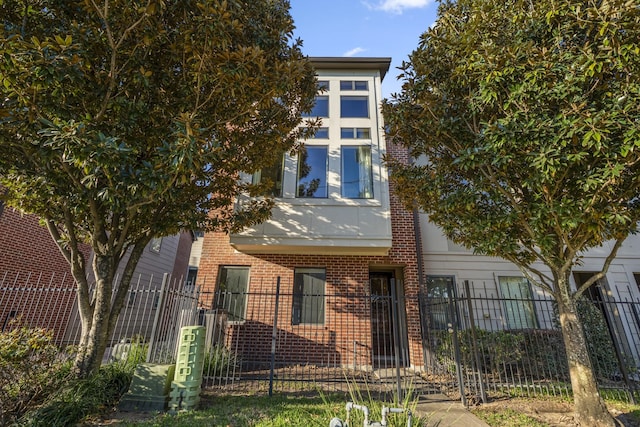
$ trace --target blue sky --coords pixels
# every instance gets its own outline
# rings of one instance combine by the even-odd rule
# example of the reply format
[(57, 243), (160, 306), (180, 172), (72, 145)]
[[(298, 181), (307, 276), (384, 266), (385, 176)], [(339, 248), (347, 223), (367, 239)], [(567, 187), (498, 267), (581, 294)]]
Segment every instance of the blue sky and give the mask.
[(392, 57), (392, 63), (382, 85), (383, 97), (389, 97), (392, 92), (400, 92), (401, 84), (396, 78), (400, 72), (397, 68), (418, 45), (420, 35), (428, 29), (436, 19), (437, 3), (433, 0), (290, 0), (291, 12), (296, 28), (294, 35), (303, 40), (303, 52), (310, 56), (325, 56)]

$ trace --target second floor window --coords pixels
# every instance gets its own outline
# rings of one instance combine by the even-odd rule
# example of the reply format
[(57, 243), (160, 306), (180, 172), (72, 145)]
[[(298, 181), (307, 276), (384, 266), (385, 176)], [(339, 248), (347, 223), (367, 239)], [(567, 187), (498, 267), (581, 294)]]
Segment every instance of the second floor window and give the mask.
[(372, 173), (371, 150), (371, 146), (343, 146), (341, 150), (342, 168), (341, 176), (342, 178), (342, 196), (346, 198), (357, 198), (364, 199), (373, 198), (373, 184)]
[(276, 197), (281, 197), (282, 195), (283, 172), (284, 168), (284, 155), (280, 160), (280, 161), (271, 166), (264, 168), (253, 174), (252, 181), (253, 184), (258, 184), (265, 183), (268, 187), (265, 195)]
[(298, 158), (298, 163), (296, 189), (296, 197), (301, 198), (328, 198), (327, 176), (328, 164), (328, 147), (324, 146), (306, 146), (300, 152)]

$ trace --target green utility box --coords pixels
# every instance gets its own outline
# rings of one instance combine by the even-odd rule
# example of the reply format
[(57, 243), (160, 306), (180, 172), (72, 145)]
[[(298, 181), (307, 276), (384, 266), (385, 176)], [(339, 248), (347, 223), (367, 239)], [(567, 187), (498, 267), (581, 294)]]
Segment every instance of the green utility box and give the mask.
[(173, 410), (186, 410), (195, 409), (200, 399), (200, 393), (205, 352), (205, 328), (202, 326), (188, 326), (181, 329), (175, 373), (171, 386), (169, 408)]
[(119, 404), (119, 409), (125, 411), (164, 411), (167, 406), (172, 382), (174, 378), (175, 365), (161, 365), (149, 363), (141, 363), (136, 367), (131, 384), (128, 391), (122, 398)]

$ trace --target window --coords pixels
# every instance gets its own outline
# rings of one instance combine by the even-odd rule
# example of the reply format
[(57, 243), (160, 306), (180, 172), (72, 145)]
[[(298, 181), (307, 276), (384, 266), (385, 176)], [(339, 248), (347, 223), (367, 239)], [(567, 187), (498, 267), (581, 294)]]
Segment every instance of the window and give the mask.
[(324, 324), (325, 277), (326, 277), (325, 269), (315, 268), (299, 268), (295, 270), (294, 279), (294, 286), (292, 310), (292, 325), (305, 324)]
[(340, 81), (340, 90), (364, 90), (364, 91), (368, 90), (368, 86), (367, 81)]
[(505, 311), (507, 327), (511, 329), (520, 329), (537, 328), (537, 323), (534, 311), (530, 285), (527, 279), (523, 277), (499, 277), (499, 284)]
[(198, 269), (197, 267), (189, 267), (188, 270), (187, 278), (186, 279), (185, 286), (191, 288), (195, 286), (197, 277)]
[(303, 198), (324, 198), (328, 197), (327, 177), (328, 161), (328, 147), (324, 146), (306, 146), (301, 150), (299, 154), (297, 176), (297, 186), (296, 197)]
[(322, 91), (323, 90), (329, 90), (329, 82), (327, 81), (322, 80), (317, 82), (317, 86), (318, 90)]
[(637, 285), (640, 290), (640, 273), (634, 273), (634, 277)]
[(427, 288), (428, 313), (430, 322), (430, 327), (435, 330), (447, 330), (451, 321), (451, 314), (449, 305), (454, 303), (453, 293), (455, 293), (454, 280), (454, 276), (427, 276), (426, 280)]
[(149, 247), (150, 251), (157, 253), (159, 253), (161, 249), (161, 245), (162, 239), (161, 237), (159, 238), (152, 238), (151, 243), (150, 241)]
[(280, 161), (271, 166), (262, 169), (254, 173), (252, 179), (252, 184), (256, 185), (259, 184), (264, 184), (267, 186), (265, 195), (276, 197), (281, 197), (282, 195), (283, 172), (284, 168), (284, 155), (280, 160)]
[(321, 96), (316, 96), (315, 100), (316, 100), (315, 104), (310, 113), (303, 115), (309, 117), (329, 117), (329, 97), (325, 95), (319, 95)]
[(369, 118), (368, 105), (368, 96), (341, 96), (340, 105), (342, 118)]
[(342, 196), (346, 198), (356, 198), (367, 199), (373, 197), (372, 162), (371, 164), (371, 146), (344, 146), (341, 148), (342, 170), (341, 176), (342, 182)]
[(216, 307), (227, 310), (229, 321), (244, 321), (249, 277), (249, 267), (226, 266), (222, 266), (220, 270), (217, 290), (217, 302)]
[(371, 139), (370, 128), (341, 128), (341, 139)]
[(317, 129), (313, 137), (315, 139), (328, 139), (329, 137), (329, 128), (327, 127), (321, 127)]

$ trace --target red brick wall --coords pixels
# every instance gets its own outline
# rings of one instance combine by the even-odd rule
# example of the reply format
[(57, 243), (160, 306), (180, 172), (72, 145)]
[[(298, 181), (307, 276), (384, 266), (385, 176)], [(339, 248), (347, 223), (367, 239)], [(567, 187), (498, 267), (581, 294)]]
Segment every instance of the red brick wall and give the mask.
[[(392, 248), (387, 256), (342, 256), (295, 254), (287, 255), (273, 254), (248, 255), (234, 250), (229, 243), (229, 237), (223, 233), (210, 233), (205, 236), (199, 268), (198, 283), (204, 290), (204, 305), (211, 306), (211, 298), (216, 286), (219, 265), (250, 266), (249, 297), (247, 303), (247, 318), (252, 320), (253, 324), (235, 328), (228, 333), (233, 339), (233, 344), (254, 360), (259, 359), (271, 345), (271, 335), (275, 300), (272, 295), (277, 277), (281, 278), (281, 299), (279, 307), (280, 318), (290, 320), (279, 324), (278, 354), (286, 353), (287, 357), (319, 363), (317, 359), (333, 352), (334, 361), (344, 365), (353, 363), (354, 345), (371, 348), (371, 329), (367, 299), (356, 305), (339, 297), (327, 299), (325, 307), (325, 325), (291, 325), (290, 316), (294, 269), (298, 267), (317, 267), (326, 269), (326, 291), (328, 295), (338, 294), (369, 295), (368, 284), (370, 267), (401, 269), (407, 303), (406, 310), (411, 364), (417, 366), (422, 365), (422, 350), (417, 295), (419, 290), (415, 232), (413, 213), (403, 208), (391, 190)], [(397, 146), (390, 145), (387, 152), (391, 155), (407, 160), (407, 151)], [(371, 364), (369, 355), (363, 353), (357, 362), (366, 365)], [(349, 325), (348, 330), (341, 325)]]
[[(5, 207), (0, 216), (0, 329), (6, 327), (11, 316), (22, 316), (23, 320), (30, 324), (48, 327), (54, 330), (57, 338), (60, 338), (75, 300), (75, 284), (68, 265), (46, 228), (39, 225), (38, 218), (32, 215), (23, 215), (11, 208)], [(86, 257), (90, 252), (89, 246), (84, 246)]]

